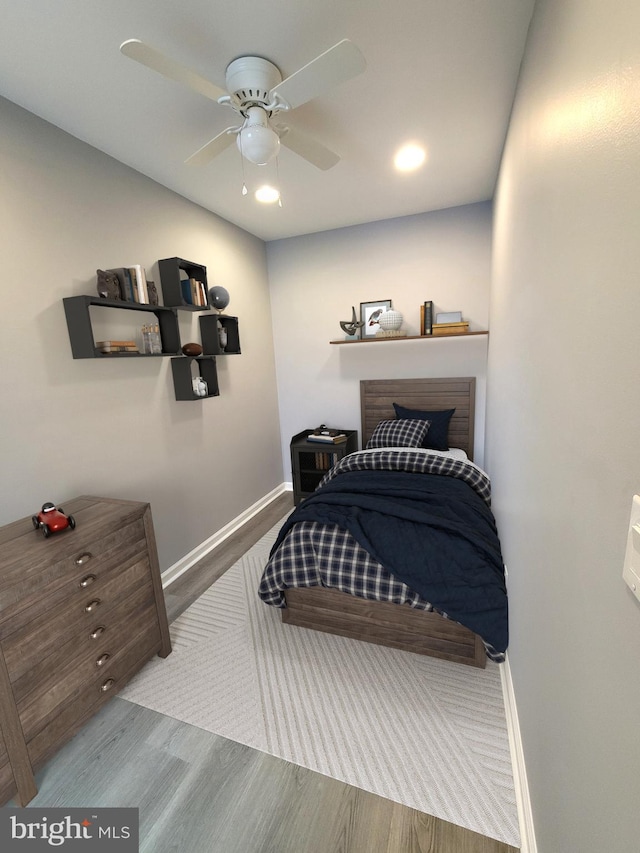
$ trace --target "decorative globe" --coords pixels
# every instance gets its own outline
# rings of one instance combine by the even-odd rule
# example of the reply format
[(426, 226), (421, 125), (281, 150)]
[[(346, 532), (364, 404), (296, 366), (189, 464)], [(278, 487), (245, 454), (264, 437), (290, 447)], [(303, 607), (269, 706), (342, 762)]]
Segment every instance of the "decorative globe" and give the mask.
[(209, 304), (216, 309), (223, 310), (229, 304), (230, 298), (228, 291), (223, 286), (214, 286), (208, 290), (208, 296)]
[(403, 320), (403, 315), (396, 310), (390, 309), (380, 315), (378, 322), (381, 328), (386, 331), (396, 330), (400, 330)]

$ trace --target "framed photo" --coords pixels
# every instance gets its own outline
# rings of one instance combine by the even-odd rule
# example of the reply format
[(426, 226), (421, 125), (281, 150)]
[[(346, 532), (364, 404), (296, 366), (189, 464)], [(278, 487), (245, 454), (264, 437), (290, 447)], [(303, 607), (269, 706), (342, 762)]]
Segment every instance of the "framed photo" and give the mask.
[(380, 327), (377, 321), (380, 315), (384, 312), (391, 309), (392, 305), (391, 300), (376, 300), (376, 301), (360, 303), (360, 320), (363, 324), (360, 330), (360, 337), (364, 339), (375, 336)]

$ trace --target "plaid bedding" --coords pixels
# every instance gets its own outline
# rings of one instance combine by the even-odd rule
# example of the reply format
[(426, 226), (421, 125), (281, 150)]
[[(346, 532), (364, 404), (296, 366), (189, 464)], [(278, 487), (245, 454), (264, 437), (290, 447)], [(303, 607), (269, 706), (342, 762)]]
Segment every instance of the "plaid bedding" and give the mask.
[[(278, 548), (274, 550), (263, 573), (258, 593), (265, 603), (278, 607), (286, 607), (283, 591), (290, 587), (322, 586), (336, 589), (361, 598), (409, 605), (415, 609), (436, 612), (448, 619), (447, 614), (434, 606), (389, 572), (364, 549), (347, 530), (337, 526), (313, 521), (299, 521), (290, 530)], [(386, 449), (353, 453), (343, 459), (327, 474), (318, 488), (342, 473), (363, 470), (389, 470), (452, 476), (466, 481), (486, 503), (490, 504), (490, 481), (485, 472), (471, 462), (464, 462), (424, 450), (406, 450)], [(498, 651), (485, 641), (487, 657), (499, 663), (505, 659), (504, 652)]]
[(404, 471), (409, 473), (430, 474), (452, 476), (467, 482), (490, 507), (491, 500), (491, 487), (488, 475), (479, 467), (470, 461), (457, 460), (452, 457), (422, 449), (386, 449), (354, 452), (342, 458), (323, 478), (318, 488), (342, 473), (360, 470), (373, 470)]

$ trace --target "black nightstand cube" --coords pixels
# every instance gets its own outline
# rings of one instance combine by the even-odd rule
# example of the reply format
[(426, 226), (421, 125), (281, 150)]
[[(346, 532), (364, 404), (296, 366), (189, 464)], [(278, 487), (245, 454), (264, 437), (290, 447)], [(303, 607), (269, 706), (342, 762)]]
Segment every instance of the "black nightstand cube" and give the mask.
[(336, 444), (307, 441), (307, 437), (313, 432), (311, 428), (299, 433), (292, 438), (290, 445), (293, 482), (294, 504), (298, 504), (314, 491), (328, 470), (346, 455), (358, 450), (358, 431), (337, 429), (347, 436), (347, 440)]

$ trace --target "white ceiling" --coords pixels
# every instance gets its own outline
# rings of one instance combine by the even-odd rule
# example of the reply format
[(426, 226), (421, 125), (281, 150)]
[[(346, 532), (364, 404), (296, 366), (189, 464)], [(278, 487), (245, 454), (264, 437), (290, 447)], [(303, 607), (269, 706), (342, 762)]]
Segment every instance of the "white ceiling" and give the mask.
[[(535, 0), (245, 0), (22, 0), (3, 4), (0, 31), (0, 94), (182, 195), (267, 241), (274, 239), (482, 201), (492, 197), (526, 35)], [(283, 207), (265, 206), (241, 194), (242, 170), (239, 150), (233, 145), (205, 167), (186, 166), (184, 160), (234, 120), (232, 111), (122, 56), (118, 46), (129, 38), (139, 38), (224, 88), (227, 63), (240, 55), (259, 54), (277, 64), (284, 78), (345, 37), (358, 45), (367, 60), (366, 72), (288, 114), (286, 122), (311, 134), (342, 157), (330, 171), (320, 171), (285, 148), (277, 159)], [(393, 170), (392, 158), (396, 148), (409, 139), (421, 141), (428, 149), (428, 162), (418, 174), (401, 175)], [(244, 170), (248, 184), (257, 179), (258, 168), (274, 179), (274, 164)]]

